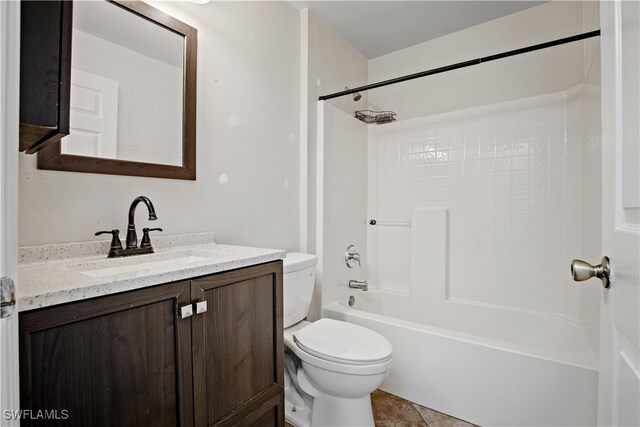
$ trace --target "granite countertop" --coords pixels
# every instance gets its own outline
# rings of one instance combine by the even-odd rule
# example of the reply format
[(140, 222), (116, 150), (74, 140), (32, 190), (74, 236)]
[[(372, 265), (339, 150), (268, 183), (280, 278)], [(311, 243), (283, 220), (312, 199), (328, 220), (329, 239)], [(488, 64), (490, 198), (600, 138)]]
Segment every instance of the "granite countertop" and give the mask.
[(217, 244), (213, 232), (155, 237), (153, 242), (156, 253), (118, 258), (106, 258), (110, 240), (24, 247), (19, 248), (18, 287), (17, 301), (19, 311), (24, 311), (172, 282), (268, 262), (284, 258), (286, 254), (284, 250), (247, 247)]

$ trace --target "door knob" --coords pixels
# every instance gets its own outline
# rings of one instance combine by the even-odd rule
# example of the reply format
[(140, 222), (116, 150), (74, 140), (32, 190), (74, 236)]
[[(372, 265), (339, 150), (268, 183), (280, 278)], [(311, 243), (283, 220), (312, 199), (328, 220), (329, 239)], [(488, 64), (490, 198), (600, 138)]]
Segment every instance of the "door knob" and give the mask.
[(584, 261), (575, 259), (571, 262), (571, 272), (574, 281), (584, 281), (594, 277), (601, 279), (604, 288), (609, 288), (610, 284), (610, 261), (608, 257), (604, 256), (599, 265), (594, 266)]

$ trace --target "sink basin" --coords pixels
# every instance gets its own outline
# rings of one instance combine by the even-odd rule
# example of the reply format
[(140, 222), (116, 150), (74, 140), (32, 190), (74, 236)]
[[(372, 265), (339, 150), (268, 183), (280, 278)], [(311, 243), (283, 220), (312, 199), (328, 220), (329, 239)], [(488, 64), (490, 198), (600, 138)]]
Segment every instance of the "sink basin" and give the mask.
[(91, 277), (98, 278), (123, 274), (142, 272), (160, 272), (164, 270), (168, 271), (172, 271), (182, 266), (187, 267), (193, 266), (199, 264), (211, 262), (212, 259), (198, 256), (188, 256), (164, 261), (159, 261), (128, 265), (110, 267), (99, 269), (82, 271), (81, 273)]
[(106, 259), (90, 263), (76, 265), (69, 268), (82, 274), (94, 278), (101, 278), (120, 275), (137, 276), (135, 277), (153, 274), (158, 274), (173, 271), (177, 269), (193, 267), (208, 264), (214, 262), (216, 258), (224, 257), (226, 254), (221, 253), (211, 254), (204, 252), (202, 253), (187, 251), (175, 253), (155, 254)]

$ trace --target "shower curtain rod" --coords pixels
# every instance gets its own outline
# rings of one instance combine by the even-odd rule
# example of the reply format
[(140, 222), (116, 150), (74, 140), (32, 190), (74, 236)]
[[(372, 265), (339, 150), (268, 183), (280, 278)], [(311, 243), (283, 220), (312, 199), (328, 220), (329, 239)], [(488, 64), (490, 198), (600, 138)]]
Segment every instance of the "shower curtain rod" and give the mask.
[(556, 46), (581, 40), (598, 36), (600, 35), (600, 30), (593, 31), (584, 33), (543, 43), (488, 56), (461, 62), (450, 65), (432, 69), (391, 79), (378, 82), (318, 97), (320, 101), (327, 100), (351, 94), (415, 79), (467, 67), (508, 57)]

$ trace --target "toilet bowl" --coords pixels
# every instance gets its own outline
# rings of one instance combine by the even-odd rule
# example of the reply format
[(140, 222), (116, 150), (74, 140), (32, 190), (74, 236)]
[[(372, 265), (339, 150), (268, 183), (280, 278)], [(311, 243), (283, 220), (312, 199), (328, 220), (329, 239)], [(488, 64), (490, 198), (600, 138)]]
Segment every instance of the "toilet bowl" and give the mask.
[(313, 323), (303, 320), (309, 309), (315, 275), (316, 256), (290, 252), (284, 262), (284, 296), (285, 320), (284, 341), (286, 349), (285, 390), (285, 418), (291, 423), (299, 427), (308, 426), (374, 426), (370, 394), (381, 384), (392, 364), (392, 346), (382, 335), (358, 325), (331, 319), (321, 319)]

